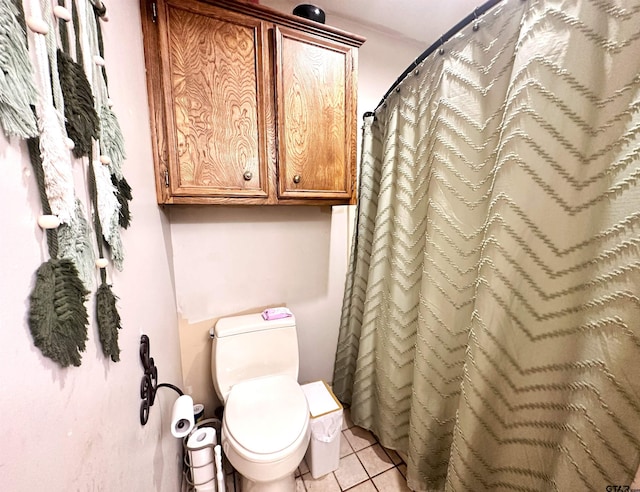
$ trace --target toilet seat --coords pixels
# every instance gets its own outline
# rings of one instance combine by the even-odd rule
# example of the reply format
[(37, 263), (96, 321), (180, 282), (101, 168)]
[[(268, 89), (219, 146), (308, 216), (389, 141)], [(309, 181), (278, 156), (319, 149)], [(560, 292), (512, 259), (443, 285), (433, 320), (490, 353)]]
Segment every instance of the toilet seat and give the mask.
[(225, 406), (223, 426), (229, 439), (243, 456), (250, 461), (276, 461), (287, 455), (292, 447), (296, 447), (308, 432), (309, 420), (309, 412), (306, 398), (297, 381), (287, 375), (277, 375), (248, 380), (234, 385), (229, 394)]

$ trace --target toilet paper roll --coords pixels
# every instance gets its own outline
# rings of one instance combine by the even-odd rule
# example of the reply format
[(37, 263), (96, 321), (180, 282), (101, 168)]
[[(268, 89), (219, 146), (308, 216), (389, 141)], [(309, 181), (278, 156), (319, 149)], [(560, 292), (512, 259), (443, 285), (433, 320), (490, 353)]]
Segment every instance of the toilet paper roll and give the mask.
[(174, 437), (179, 438), (186, 437), (193, 428), (194, 424), (193, 401), (191, 396), (187, 395), (181, 395), (176, 401), (173, 407), (171, 423), (171, 431)]
[(208, 427), (203, 427), (195, 431), (187, 440), (187, 448), (189, 453), (192, 475), (192, 479), (196, 492), (210, 491), (215, 489), (214, 447), (216, 444), (216, 432), (214, 428)]

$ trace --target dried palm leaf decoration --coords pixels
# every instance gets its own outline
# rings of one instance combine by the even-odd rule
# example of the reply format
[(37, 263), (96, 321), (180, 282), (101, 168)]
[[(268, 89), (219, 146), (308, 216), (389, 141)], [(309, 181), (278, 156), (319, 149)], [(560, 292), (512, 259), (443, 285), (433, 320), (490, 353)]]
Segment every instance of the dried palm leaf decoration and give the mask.
[(36, 119), (31, 107), (36, 102), (37, 93), (33, 80), (34, 72), (28, 54), (26, 32), (24, 25), (24, 16), (21, 2), (4, 1), (0, 1), (0, 125), (7, 137), (14, 136), (24, 139), (37, 136), (38, 132)]
[(110, 358), (114, 362), (120, 361), (120, 351), (118, 343), (118, 330), (121, 329), (121, 319), (117, 310), (116, 304), (117, 298), (111, 290), (111, 286), (104, 281), (99, 287), (96, 294), (96, 312), (99, 330), (99, 337), (104, 355)]
[[(122, 269), (123, 254), (118, 226), (125, 227), (129, 225), (130, 218), (128, 201), (131, 197), (131, 189), (124, 179), (121, 168), (125, 157), (124, 148), (124, 139), (115, 115), (108, 104), (107, 74), (104, 61), (104, 52), (99, 17), (106, 15), (106, 9), (102, 4), (99, 9), (91, 2), (93, 9), (93, 15), (87, 14), (84, 20), (87, 30), (89, 45), (95, 63), (93, 79), (96, 97), (96, 106), (99, 110), (100, 118), (100, 161), (91, 160), (89, 166), (89, 191), (95, 212), (94, 217), (94, 227), (101, 257), (104, 246), (108, 244), (111, 248), (111, 257), (116, 268)], [(120, 361), (120, 349), (118, 345), (118, 332), (122, 327), (116, 304), (117, 298), (107, 283), (105, 269), (100, 269), (100, 275), (102, 282), (96, 293), (96, 314), (98, 321), (98, 330), (103, 353), (115, 362)], [(103, 221), (107, 229), (103, 231)], [(123, 214), (126, 219), (123, 226)]]
[[(64, 200), (66, 213), (61, 216), (61, 223), (57, 231), (58, 256), (73, 261), (84, 284), (90, 290), (94, 284), (95, 262), (91, 240), (91, 231), (82, 202), (76, 197), (73, 188), (64, 188), (70, 198)], [(54, 126), (51, 138), (45, 131), (39, 140), (47, 142), (45, 146), (47, 153), (51, 153), (50, 147), (66, 157), (48, 168), (55, 169), (53, 175), (62, 174), (69, 177), (69, 181), (73, 182), (71, 169), (72, 163), (69, 150), (75, 145), (72, 140), (66, 137), (66, 129), (64, 123), (64, 102), (58, 69), (58, 50), (56, 36), (52, 34), (45, 36), (49, 70), (45, 72), (49, 78), (45, 80), (45, 73), (41, 70), (43, 92), (52, 97), (58, 120)], [(53, 13), (59, 20), (71, 21), (71, 15), (66, 8), (58, 7), (53, 9)], [(46, 4), (42, 10), (42, 20), (52, 27), (54, 20), (51, 15), (50, 5)], [(39, 62), (46, 64), (46, 58), (43, 52), (38, 58)], [(55, 196), (55, 188), (47, 191), (48, 195)], [(48, 179), (49, 184), (57, 180)], [(66, 40), (66, 35), (59, 38)], [(32, 5), (32, 10), (37, 6)], [(56, 114), (50, 110), (50, 114)]]
[(108, 89), (108, 80), (104, 60), (104, 46), (100, 18), (105, 16), (106, 8), (103, 4), (99, 7), (92, 3), (94, 16), (88, 26), (95, 29), (99, 58), (102, 62), (100, 72), (102, 76), (105, 97), (108, 104), (100, 104), (100, 146), (102, 155), (108, 157), (108, 163), (111, 173), (111, 180), (117, 192), (116, 196), (120, 205), (119, 216), (119, 225), (125, 229), (129, 227), (131, 219), (129, 203), (132, 199), (132, 191), (122, 172), (122, 164), (126, 156), (124, 148), (124, 138), (116, 115), (111, 108)]
[[(72, 8), (72, 20), (75, 33), (75, 49), (77, 61), (74, 61), (70, 54), (67, 28), (65, 20), (60, 19), (59, 23), (60, 35), (63, 48), (57, 52), (58, 69), (64, 101), (65, 124), (68, 136), (74, 142), (73, 155), (77, 158), (89, 155), (93, 139), (97, 139), (99, 135), (99, 119), (94, 106), (93, 94), (82, 64), (83, 57), (82, 52), (82, 44), (80, 40), (79, 23), (75, 1), (71, 0)], [(63, 7), (63, 1), (59, 0), (59, 5)]]
[[(100, 341), (104, 355), (111, 358), (114, 363), (120, 360), (120, 351), (118, 343), (118, 330), (121, 329), (121, 319), (116, 306), (117, 298), (111, 289), (111, 285), (107, 284), (106, 270), (103, 265), (100, 269), (101, 283), (96, 293), (96, 314)], [(94, 209), (94, 228), (100, 257), (104, 258), (103, 235), (99, 212), (97, 214), (98, 206), (97, 187), (94, 162), (90, 153), (89, 164), (89, 192)]]
[[(112, 185), (108, 166), (110, 159), (105, 159), (101, 155), (101, 161), (94, 160), (95, 141), (101, 136), (101, 132), (86, 131), (88, 150), (88, 183), (90, 200), (93, 211), (93, 223), (99, 257), (97, 264), (100, 270), (100, 284), (96, 292), (96, 315), (99, 337), (104, 355), (116, 362), (120, 360), (120, 351), (118, 343), (118, 331), (121, 327), (121, 319), (116, 306), (117, 298), (112, 290), (112, 286), (107, 283), (107, 261), (105, 257), (105, 241), (112, 247), (111, 258), (116, 267), (121, 268), (123, 256), (119, 236), (112, 231), (117, 228), (120, 206), (117, 197), (117, 188)], [(76, 56), (79, 61), (84, 60), (80, 38), (82, 29), (84, 36), (83, 41), (88, 43), (86, 47), (94, 55), (92, 44), (92, 30), (91, 22), (95, 17), (86, 15), (87, 4), (81, 4), (81, 9), (71, 0), (76, 49)], [(83, 76), (86, 67), (87, 87), (91, 87), (88, 80), (92, 80), (95, 93), (95, 101), (93, 96), (84, 103), (99, 106), (98, 102), (103, 98), (100, 82), (95, 75), (95, 66), (83, 67)], [(97, 115), (93, 106), (90, 120), (94, 123), (93, 114)], [(65, 96), (65, 109), (68, 104)], [(101, 125), (90, 127), (96, 129)]]
[[(92, 84), (96, 110), (101, 114), (100, 135), (100, 157), (94, 163), (94, 171), (97, 200), (97, 211), (100, 219), (105, 246), (108, 246), (112, 262), (116, 269), (123, 270), (124, 251), (120, 234), (122, 223), (127, 223), (122, 214), (124, 209), (125, 218), (129, 215), (127, 196), (131, 195), (130, 187), (123, 180), (121, 165), (124, 158), (124, 144), (121, 132), (110, 106), (105, 78), (106, 74), (104, 58), (99, 54), (99, 33), (98, 29), (100, 12), (107, 13), (104, 9), (97, 13), (89, 7), (89, 2), (79, 3), (78, 13), (81, 29), (82, 41), (85, 48), (85, 63), (89, 80)], [(115, 181), (119, 186), (113, 185)]]
[[(53, 228), (46, 230), (47, 242), (50, 258), (37, 269), (35, 283), (30, 296), (29, 326), (35, 344), (41, 351), (43, 355), (53, 360), (63, 367), (81, 365), (81, 352), (85, 352), (87, 336), (88, 314), (84, 304), (89, 293), (85, 288), (72, 261), (65, 258), (58, 258), (57, 231)], [(40, 145), (37, 137), (27, 141), (32, 166), (35, 174), (44, 214), (50, 215), (51, 211), (45, 190), (44, 173), (40, 156)]]
[(69, 150), (64, 129), (63, 115), (54, 107), (52, 79), (58, 79), (50, 74), (55, 71), (55, 60), (51, 59), (47, 47), (54, 42), (54, 37), (50, 31), (48, 19), (43, 18), (43, 13), (37, 0), (31, 0), (31, 10), (29, 18), (29, 28), (32, 33), (39, 94), (36, 106), (37, 122), (39, 134), (40, 155), (48, 203), (52, 211), (59, 219), (61, 223), (68, 223), (75, 212), (75, 200), (74, 181)]
[(85, 351), (87, 337), (88, 315), (84, 304), (88, 293), (78, 275), (77, 269), (70, 259), (60, 257), (56, 223), (66, 223), (74, 213), (75, 202), (71, 164), (60, 114), (54, 108), (50, 72), (50, 60), (47, 53), (47, 43), (53, 41), (48, 35), (49, 27), (36, 0), (31, 0), (31, 29), (33, 33), (40, 94), (37, 104), (37, 122), (40, 136), (27, 141), (30, 158), (39, 191), (43, 213), (48, 216), (56, 215), (55, 223), (41, 224), (46, 231), (47, 243), (50, 258), (37, 269), (34, 287), (30, 296), (29, 325), (35, 344), (45, 356), (50, 358), (63, 367), (81, 365), (81, 352)]
[(131, 216), (129, 203), (132, 199), (132, 191), (130, 186), (124, 177), (118, 179), (114, 173), (111, 176), (112, 183), (117, 190), (116, 196), (120, 204), (119, 221), (120, 226), (125, 229), (129, 227), (131, 220)]
[(84, 284), (88, 289), (92, 289), (95, 281), (94, 277), (95, 271), (95, 256), (92, 241), (92, 232), (91, 227), (86, 218), (86, 212), (83, 204), (77, 197), (75, 203), (76, 205), (75, 212), (68, 223), (61, 224), (57, 232), (58, 240), (59, 256), (70, 259), (73, 261)]

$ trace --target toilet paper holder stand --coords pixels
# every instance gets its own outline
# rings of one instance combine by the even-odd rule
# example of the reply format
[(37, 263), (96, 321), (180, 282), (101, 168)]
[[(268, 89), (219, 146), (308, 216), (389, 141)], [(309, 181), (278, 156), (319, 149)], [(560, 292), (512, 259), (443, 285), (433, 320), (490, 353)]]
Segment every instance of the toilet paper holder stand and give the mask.
[[(198, 487), (207, 485), (209, 481), (203, 483), (196, 481), (195, 470), (208, 467), (214, 465), (215, 471), (213, 477), (213, 481), (220, 480), (218, 473), (220, 472), (224, 478), (226, 473), (222, 461), (222, 452), (220, 444), (218, 441), (221, 431), (221, 421), (216, 418), (206, 418), (195, 424), (189, 435), (183, 438), (183, 478), (190, 488), (189, 490), (198, 490)], [(188, 444), (190, 438), (204, 427), (211, 427), (214, 431), (213, 443), (207, 444), (190, 449)], [(212, 451), (211, 461), (198, 464), (193, 463), (190, 451), (200, 450), (209, 447)], [(220, 448), (220, 461), (219, 466), (215, 460), (215, 448)], [(217, 490), (227, 490), (224, 488)]]
[(142, 334), (140, 342), (140, 357), (144, 371), (141, 381), (140, 394), (142, 400), (140, 407), (140, 421), (143, 426), (148, 422), (150, 407), (153, 406), (157, 389), (161, 387), (167, 387), (172, 389), (177, 392), (182, 397), (184, 393), (177, 386), (167, 383), (162, 383), (158, 384), (158, 371), (155, 365), (153, 357), (150, 357), (150, 341), (148, 335)]

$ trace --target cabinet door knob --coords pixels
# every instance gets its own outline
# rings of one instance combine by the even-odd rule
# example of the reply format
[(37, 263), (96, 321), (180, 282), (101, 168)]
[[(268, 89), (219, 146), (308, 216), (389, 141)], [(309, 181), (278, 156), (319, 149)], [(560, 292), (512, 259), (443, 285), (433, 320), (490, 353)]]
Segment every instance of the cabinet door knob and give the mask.
[(246, 171), (243, 173), (243, 177), (245, 181), (250, 181), (252, 178), (252, 172), (248, 171)]
[(296, 174), (296, 175), (293, 176), (293, 182), (297, 184), (300, 183), (301, 180), (301, 176)]

